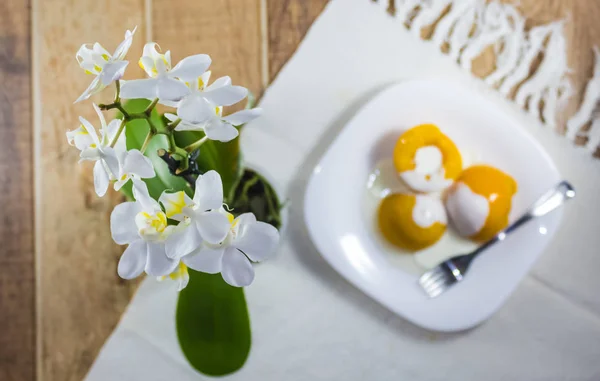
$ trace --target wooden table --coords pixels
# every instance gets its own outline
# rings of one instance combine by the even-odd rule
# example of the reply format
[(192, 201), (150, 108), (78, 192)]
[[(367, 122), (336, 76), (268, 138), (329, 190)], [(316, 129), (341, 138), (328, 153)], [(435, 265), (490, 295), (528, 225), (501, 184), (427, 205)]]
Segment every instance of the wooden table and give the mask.
[[(117, 278), (116, 267), (122, 249), (111, 241), (108, 223), (110, 212), (122, 196), (112, 191), (103, 198), (95, 197), (90, 166), (77, 164), (78, 151), (66, 145), (65, 130), (76, 128), (78, 115), (95, 120), (90, 104), (71, 104), (90, 81), (77, 66), (74, 56), (81, 43), (99, 41), (106, 47), (116, 47), (126, 28), (139, 27), (130, 53), (132, 57), (140, 54), (144, 42), (152, 40), (171, 50), (175, 62), (188, 55), (201, 52), (212, 55), (214, 75), (230, 74), (235, 83), (249, 87), (256, 94), (261, 94), (295, 50), (309, 26), (324, 7), (326, 0), (1, 0), (0, 5), (0, 201), (2, 210), (0, 264), (0, 381), (66, 381), (82, 379), (103, 343), (115, 326), (137, 285)], [(600, 3), (596, 0), (522, 0), (522, 9), (530, 19), (529, 26), (554, 20), (570, 12), (572, 21), (566, 25), (571, 50), (570, 62), (578, 92), (567, 114), (580, 102), (583, 84), (591, 76), (592, 62), (591, 45), (600, 45)], [(494, 65), (483, 57), (475, 70), (482, 72)], [(134, 64), (131, 73), (141, 74)]]

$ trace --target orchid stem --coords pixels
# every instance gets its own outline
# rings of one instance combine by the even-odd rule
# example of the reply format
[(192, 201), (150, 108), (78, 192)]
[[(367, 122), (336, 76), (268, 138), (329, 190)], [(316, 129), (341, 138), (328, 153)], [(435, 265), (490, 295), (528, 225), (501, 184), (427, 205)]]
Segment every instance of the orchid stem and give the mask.
[(152, 137), (156, 134), (151, 131), (149, 131), (146, 137), (140, 150), (141, 153), (143, 154), (147, 148)]
[(144, 112), (149, 118), (152, 112), (159, 100), (158, 98), (155, 98), (149, 106), (148, 106)]
[(127, 123), (126, 119), (123, 119), (113, 139), (110, 143), (110, 147), (113, 148), (116, 144)]
[(120, 103), (120, 80), (117, 80), (115, 83), (116, 88), (115, 93), (114, 103)]
[(209, 137), (205, 136), (204, 137), (193, 143), (184, 148), (186, 152), (192, 152), (197, 149), (209, 139), (207, 138)]
[(177, 119), (171, 123), (167, 125), (167, 129), (171, 132), (174, 131), (176, 127), (180, 124), (181, 120), (179, 117), (178, 119)]

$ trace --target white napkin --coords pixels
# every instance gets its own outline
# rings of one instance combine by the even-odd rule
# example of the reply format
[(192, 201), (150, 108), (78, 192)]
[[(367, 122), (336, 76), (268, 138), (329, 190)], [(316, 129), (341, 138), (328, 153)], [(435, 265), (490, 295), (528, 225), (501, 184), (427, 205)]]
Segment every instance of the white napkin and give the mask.
[[(408, 34), (397, 20), (388, 16), (380, 6), (365, 0), (333, 0), (310, 30), (300, 48), (268, 90), (263, 99), (264, 116), (246, 128), (241, 141), (247, 162), (261, 169), (290, 200), (287, 223), (277, 257), (256, 267), (256, 280), (246, 291), (252, 326), (253, 342), (249, 359), (242, 370), (223, 379), (234, 380), (600, 380), (600, 232), (597, 227), (600, 216), (600, 161), (595, 161), (583, 149), (577, 149), (462, 70), (434, 46)], [(567, 205), (560, 233), (507, 303), (487, 322), (472, 330), (451, 334), (437, 334), (420, 329), (382, 307), (349, 284), (323, 261), (308, 237), (303, 220), (303, 193), (311, 170), (348, 119), (371, 95), (391, 83), (414, 77), (445, 78), (473, 88), (518, 119), (546, 147), (564, 176), (578, 189), (578, 197)], [(176, 292), (164, 282), (146, 279), (88, 374), (87, 381), (132, 381), (197, 380), (209, 378), (194, 371), (186, 362), (177, 344), (174, 321)]]

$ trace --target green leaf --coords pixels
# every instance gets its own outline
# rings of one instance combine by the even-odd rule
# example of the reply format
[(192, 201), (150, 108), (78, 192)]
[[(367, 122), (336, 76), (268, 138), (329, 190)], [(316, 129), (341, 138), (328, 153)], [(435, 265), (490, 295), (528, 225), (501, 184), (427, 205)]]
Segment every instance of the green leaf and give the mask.
[(192, 366), (204, 374), (215, 376), (220, 376), (232, 373), (241, 368), (247, 359), (251, 344), (251, 336), (250, 323), (243, 288), (232, 287), (224, 282), (220, 274), (207, 274), (194, 271), (189, 269), (190, 280), (188, 286), (180, 292), (177, 308), (176, 323), (179, 342), (185, 356)]
[(254, 214), (259, 221), (268, 223), (279, 229), (281, 226), (281, 213), (282, 205), (279, 200), (278, 196), (272, 186), (266, 179), (256, 172), (249, 169), (245, 169), (240, 181), (233, 193), (233, 200), (229, 205), (233, 210), (233, 214), (238, 215), (250, 212)]
[[(216, 170), (221, 176), (223, 182), (224, 194), (227, 202), (229, 202), (228, 197), (231, 190), (239, 180), (242, 173), (239, 137), (229, 142), (225, 143), (209, 140), (200, 147), (200, 153), (197, 159), (198, 165), (198, 169), (203, 172), (211, 170)], [(175, 133), (175, 141), (179, 147), (185, 147), (195, 142), (204, 137), (204, 133), (200, 132), (186, 131)]]
[[(164, 190), (185, 191), (192, 197), (192, 190), (183, 179), (171, 174), (166, 164), (157, 154), (157, 150), (162, 148), (166, 150), (169, 146), (167, 136), (160, 134), (153, 137), (148, 146), (145, 152), (145, 156), (149, 157), (154, 167), (156, 174), (155, 178), (145, 179), (151, 197), (158, 199)], [(149, 126), (146, 120), (140, 119), (135, 119), (127, 123), (126, 130), (126, 137), (127, 149), (140, 149), (149, 131)], [(124, 105), (125, 110), (131, 113), (142, 113), (151, 102), (145, 99), (133, 99), (126, 102)], [(151, 115), (151, 119), (158, 131), (164, 131), (166, 127), (162, 119), (155, 109)], [(127, 193), (131, 186), (130, 186), (122, 192), (131, 198), (131, 195)]]

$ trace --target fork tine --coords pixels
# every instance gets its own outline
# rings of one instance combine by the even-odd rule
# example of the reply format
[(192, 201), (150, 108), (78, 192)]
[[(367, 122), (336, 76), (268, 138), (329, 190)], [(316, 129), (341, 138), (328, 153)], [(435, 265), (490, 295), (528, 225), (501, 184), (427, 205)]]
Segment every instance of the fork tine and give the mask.
[(433, 274), (427, 279), (422, 282), (420, 281), (421, 286), (425, 288), (433, 286), (435, 284), (440, 282), (444, 280), (445, 276), (444, 272), (438, 271), (437, 271)]
[(444, 269), (442, 265), (439, 265), (427, 272), (422, 275), (419, 279), (419, 283), (429, 297), (432, 298), (436, 297), (444, 292), (452, 285), (456, 282), (456, 279), (449, 273)]
[(444, 275), (443, 271), (440, 266), (438, 266), (423, 274), (419, 279), (419, 284), (423, 285), (427, 284), (434, 279), (436, 279)]
[(440, 285), (439, 283), (437, 288), (427, 290), (427, 293), (430, 298), (434, 298), (443, 293), (449, 287), (451, 283), (449, 282), (445, 282), (441, 284)]

